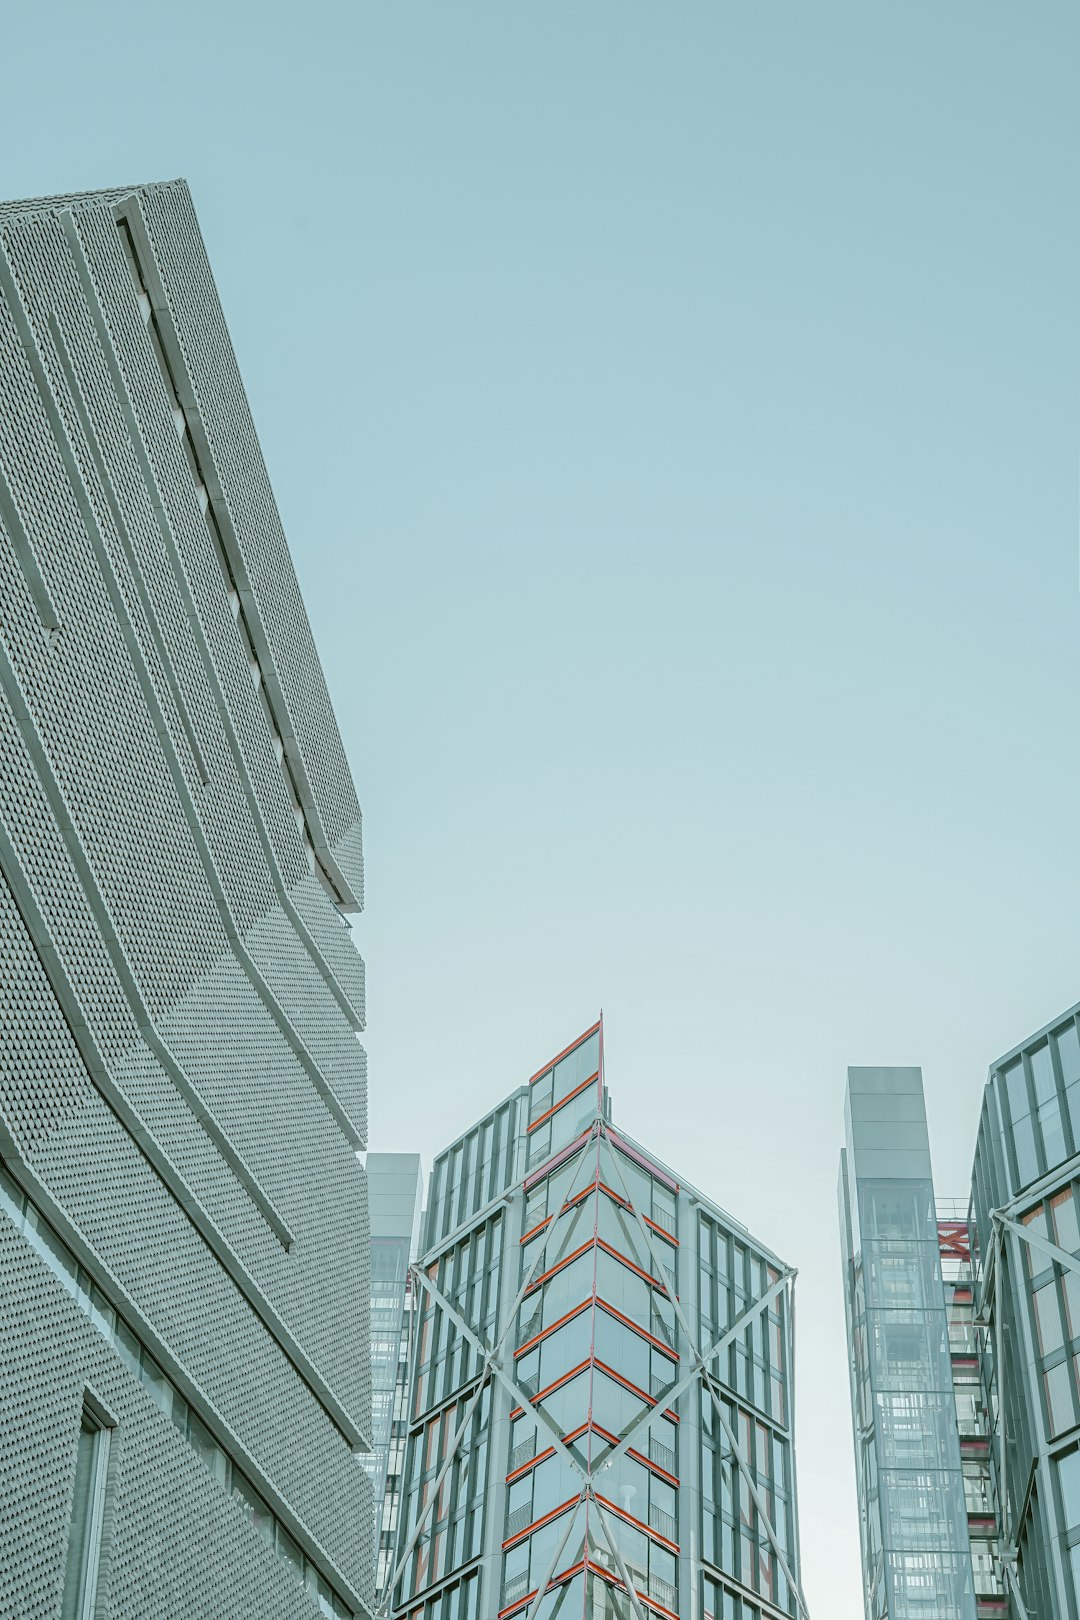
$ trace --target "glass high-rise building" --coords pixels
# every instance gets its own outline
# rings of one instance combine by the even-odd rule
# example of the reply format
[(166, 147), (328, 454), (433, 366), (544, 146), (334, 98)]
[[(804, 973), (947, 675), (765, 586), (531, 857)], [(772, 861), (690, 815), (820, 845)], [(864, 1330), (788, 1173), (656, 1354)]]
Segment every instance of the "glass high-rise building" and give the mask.
[(370, 1324), (373, 1452), (363, 1463), (372, 1484), (378, 1533), (375, 1591), (380, 1594), (388, 1573), (399, 1508), (407, 1410), (408, 1358), (415, 1297), (409, 1268), (417, 1253), (423, 1200), (423, 1179), (420, 1156), (413, 1154), (369, 1152), (366, 1162), (369, 1199), (371, 1274)]
[(1003, 1419), (995, 1431), (990, 1454), (1002, 1523), (1001, 1550), (1012, 1615), (1080, 1618), (1080, 1119), (1080, 1009), (1076, 1006), (992, 1065), (985, 1088), (974, 1163), (971, 1212), (980, 1308), (988, 1325), (987, 1368), (990, 1399)]
[(1080, 1620), (1080, 1008), (1073, 1008), (990, 1066), (976, 1139), (970, 1200), (935, 1212), (921, 1080), (918, 1069), (849, 1070), (849, 1142), (843, 1157), (840, 1190), (867, 1620), (1009, 1616), (1009, 1620)]
[(673, 1620), (772, 1620), (806, 1613), (800, 1593), (793, 1429), (791, 1308), (794, 1273), (735, 1220), (614, 1124), (604, 1076), (602, 1027), (598, 1023), (536, 1073), (434, 1161), (422, 1243), (404, 1483), (390, 1612), (410, 1620), (589, 1620), (657, 1616)]
[(13, 1620), (289, 1619), (366, 1614), (373, 1559), (372, 1492), (354, 1453), (370, 1451), (366, 1181), (357, 1157), (366, 1133), (363, 970), (343, 914), (360, 908), (363, 884), (360, 809), (189, 194), (179, 182), (0, 205), (0, 1614)]

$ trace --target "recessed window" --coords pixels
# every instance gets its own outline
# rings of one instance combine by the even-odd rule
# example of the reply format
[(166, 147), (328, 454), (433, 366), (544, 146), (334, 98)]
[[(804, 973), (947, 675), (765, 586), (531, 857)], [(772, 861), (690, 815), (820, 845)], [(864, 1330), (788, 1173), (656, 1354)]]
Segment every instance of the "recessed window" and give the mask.
[(96, 1609), (95, 1598), (100, 1557), (110, 1434), (109, 1429), (84, 1407), (80, 1426), (61, 1620), (92, 1620)]

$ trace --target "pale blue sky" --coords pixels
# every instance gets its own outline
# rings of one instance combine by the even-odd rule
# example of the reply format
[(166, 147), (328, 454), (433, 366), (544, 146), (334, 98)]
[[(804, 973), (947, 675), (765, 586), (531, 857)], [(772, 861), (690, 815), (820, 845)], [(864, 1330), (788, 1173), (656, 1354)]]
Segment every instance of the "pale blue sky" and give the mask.
[(800, 1267), (799, 1462), (806, 1589), (819, 1620), (861, 1617), (834, 1190), (846, 1063), (923, 1063), (941, 1193), (965, 1194), (981, 1085), (988, 1061), (1080, 996), (1076, 924), (1078, 613), (1078, 55), (1080, 16), (1073, 6), (651, 3), (195, 4), (167, 9), (107, 1), (19, 8), (5, 17), (1, 192), (13, 196), (184, 175), (190, 180), (366, 813), (369, 908), (356, 933), (369, 964), (373, 1147), (435, 1151), (604, 1009), (616, 1117)]

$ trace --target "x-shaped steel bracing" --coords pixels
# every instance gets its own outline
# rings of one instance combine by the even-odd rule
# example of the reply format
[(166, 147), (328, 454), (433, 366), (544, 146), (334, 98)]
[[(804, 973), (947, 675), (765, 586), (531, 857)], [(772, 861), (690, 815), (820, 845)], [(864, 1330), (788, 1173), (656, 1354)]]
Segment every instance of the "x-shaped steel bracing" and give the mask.
[(505, 1315), (494, 1345), (487, 1345), (420, 1266), (412, 1268), (413, 1279), (484, 1359), (476, 1389), (467, 1403), (445, 1459), (428, 1492), (426, 1502), (388, 1582), (385, 1595), (387, 1602), (436, 1507), (443, 1483), (490, 1379), (495, 1377), (544, 1432), (554, 1451), (581, 1481), (580, 1495), (567, 1514), (567, 1526), (554, 1550), (547, 1571), (522, 1614), (522, 1620), (531, 1620), (558, 1568), (583, 1503), (592, 1503), (637, 1620), (648, 1620), (593, 1488), (594, 1473), (568, 1449), (557, 1426), (502, 1365), (502, 1350), (525, 1297), (539, 1273), (557, 1231), (567, 1245), (587, 1203), (578, 1204), (568, 1223), (561, 1221), (579, 1171), (589, 1167), (588, 1144), (597, 1143), (596, 1175), (599, 1180), (599, 1143), (604, 1142), (628, 1212), (632, 1216), (687, 1342), (692, 1365), (655, 1405), (643, 1412), (595, 1472), (600, 1475), (612, 1467), (651, 1427), (663, 1410), (699, 1379), (708, 1392), (733, 1457), (754, 1502), (762, 1526), (804, 1619), (809, 1620), (809, 1611), (768, 1512), (767, 1505), (728, 1420), (711, 1366), (719, 1356), (786, 1289), (791, 1297), (796, 1271), (785, 1267), (775, 1282), (702, 1353), (675, 1292), (663, 1281), (667, 1271), (653, 1234), (630, 1194), (602, 1116), (596, 1116), (582, 1157), (575, 1155), (567, 1169), (549, 1226), (539, 1243), (531, 1265)]

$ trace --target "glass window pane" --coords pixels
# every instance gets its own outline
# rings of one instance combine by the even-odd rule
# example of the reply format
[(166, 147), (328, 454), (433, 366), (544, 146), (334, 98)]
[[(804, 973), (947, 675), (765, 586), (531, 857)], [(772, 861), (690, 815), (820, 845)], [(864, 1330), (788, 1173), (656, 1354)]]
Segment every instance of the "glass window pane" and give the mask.
[(1065, 1029), (1057, 1034), (1056, 1043), (1064, 1080), (1066, 1086), (1080, 1080), (1080, 1039), (1075, 1024), (1071, 1024)]
[(1080, 1450), (1074, 1450), (1058, 1460), (1057, 1465), (1058, 1478), (1061, 1491), (1065, 1526), (1070, 1529), (1080, 1526)]
[(1070, 1361), (1066, 1361), (1046, 1372), (1044, 1376), (1051, 1435), (1061, 1434), (1074, 1424)]
[(1049, 1046), (1045, 1044), (1030, 1054), (1032, 1077), (1037, 1105), (1044, 1103), (1057, 1094)]
[(1022, 1060), (1004, 1072), (1004, 1077), (1009, 1105), (1009, 1112), (1013, 1122), (1026, 1117), (1031, 1109), (1027, 1089), (1027, 1083)]

